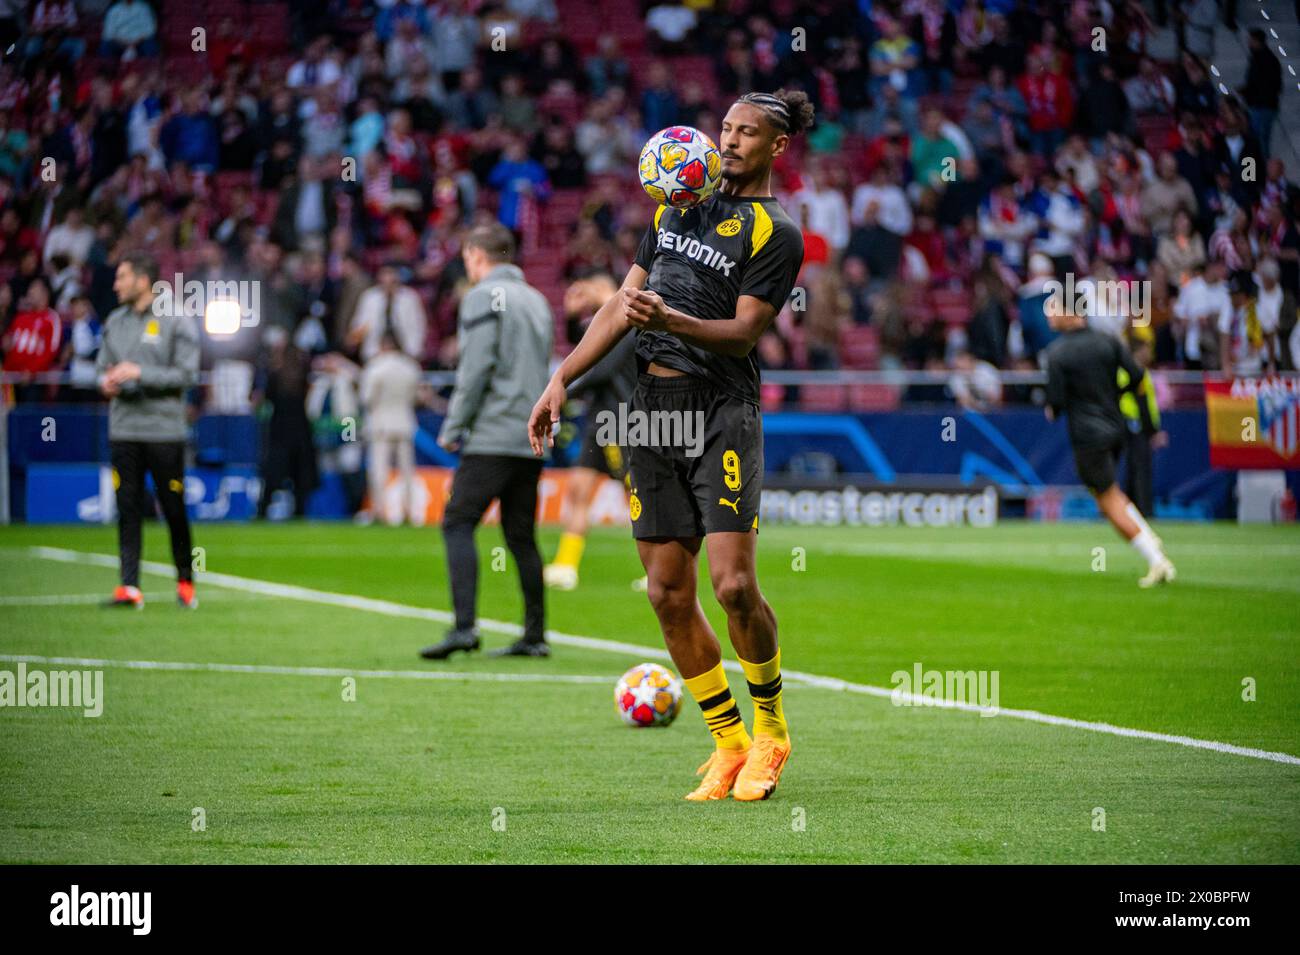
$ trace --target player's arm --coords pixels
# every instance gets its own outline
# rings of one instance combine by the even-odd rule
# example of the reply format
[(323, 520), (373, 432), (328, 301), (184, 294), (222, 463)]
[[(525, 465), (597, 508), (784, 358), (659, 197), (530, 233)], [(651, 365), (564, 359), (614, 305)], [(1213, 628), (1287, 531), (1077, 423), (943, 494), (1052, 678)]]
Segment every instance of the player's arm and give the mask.
[(657, 294), (643, 290), (626, 294), (627, 317), (630, 322), (642, 328), (665, 331), (692, 345), (717, 353), (737, 357), (747, 356), (771, 324), (790, 294), (802, 265), (804, 252), (802, 233), (790, 223), (782, 222), (775, 225), (742, 267), (735, 318), (719, 320), (703, 320), (666, 306)]
[(772, 304), (755, 296), (741, 295), (737, 301), (736, 315), (733, 319), (706, 321), (666, 306), (657, 294), (649, 290), (624, 290), (627, 321), (638, 328), (665, 331), (688, 343), (716, 353), (738, 357), (747, 356), (775, 318), (777, 310)]
[(588, 371), (607, 355), (632, 328), (624, 316), (623, 297), (627, 290), (640, 290), (645, 284), (648, 273), (641, 265), (633, 264), (629, 270), (620, 291), (609, 299), (596, 313), (575, 349), (560, 364), (533, 408), (528, 425), (530, 445), (535, 455), (541, 456), (547, 447), (553, 446), (553, 426), (559, 422), (568, 386)]

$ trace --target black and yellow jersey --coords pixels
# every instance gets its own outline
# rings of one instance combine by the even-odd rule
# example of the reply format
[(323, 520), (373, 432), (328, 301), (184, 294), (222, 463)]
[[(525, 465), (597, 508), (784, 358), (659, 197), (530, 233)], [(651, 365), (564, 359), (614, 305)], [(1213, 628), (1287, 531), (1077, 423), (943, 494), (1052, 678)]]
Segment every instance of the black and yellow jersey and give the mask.
[[(648, 272), (646, 287), (659, 294), (667, 306), (704, 321), (734, 319), (739, 296), (747, 295), (763, 299), (780, 311), (791, 292), (803, 262), (803, 234), (773, 197), (736, 197), (717, 193), (696, 208), (683, 210), (661, 205), (639, 248), (634, 262)], [(726, 393), (758, 405), (759, 401), (759, 368), (753, 349), (745, 358), (725, 355), (700, 348), (666, 332), (638, 330), (636, 348), (639, 371), (652, 362), (707, 380)]]

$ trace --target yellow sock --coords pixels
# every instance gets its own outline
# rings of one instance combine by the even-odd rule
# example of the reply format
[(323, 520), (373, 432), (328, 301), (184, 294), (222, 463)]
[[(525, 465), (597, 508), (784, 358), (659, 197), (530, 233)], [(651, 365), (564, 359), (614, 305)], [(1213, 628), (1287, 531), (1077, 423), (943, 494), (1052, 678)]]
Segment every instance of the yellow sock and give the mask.
[(700, 706), (709, 729), (719, 749), (744, 750), (750, 746), (751, 741), (737, 706), (731, 694), (722, 664), (720, 663), (708, 672), (684, 680), (686, 687)]
[(781, 697), (782, 687), (780, 672), (780, 648), (771, 660), (761, 664), (751, 663), (742, 659), (740, 662), (745, 672), (750, 694), (755, 706), (754, 721), (754, 734), (767, 734), (781, 740), (788, 740), (788, 728), (784, 715)]
[(585, 536), (569, 533), (564, 533), (561, 538), (554, 563), (572, 567), (576, 570), (580, 563), (585, 545)]

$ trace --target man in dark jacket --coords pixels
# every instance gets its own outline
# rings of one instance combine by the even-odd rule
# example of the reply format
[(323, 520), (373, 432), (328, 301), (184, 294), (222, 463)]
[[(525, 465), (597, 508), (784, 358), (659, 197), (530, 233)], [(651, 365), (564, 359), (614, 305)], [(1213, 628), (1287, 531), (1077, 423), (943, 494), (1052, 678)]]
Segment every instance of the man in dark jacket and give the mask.
[(459, 362), (453, 395), (437, 441), (442, 448), (461, 453), (442, 523), (456, 624), (443, 641), (420, 652), (427, 659), (445, 659), (457, 650), (474, 651), (481, 646), (476, 621), (478, 556), (473, 534), (494, 498), (500, 501), (501, 523), (507, 545), (517, 565), (524, 602), (523, 636), (511, 646), (494, 651), (496, 655), (549, 656), (549, 646), (545, 641), (544, 592), (542, 562), (535, 535), (538, 483), (543, 463), (532, 454), (528, 426), (532, 406), (546, 386), (554, 332), (552, 312), (544, 296), (526, 283), (522, 270), (512, 264), (514, 238), (505, 227), (495, 223), (470, 230), (461, 251), (472, 286), (461, 300), (458, 325)]
[(1249, 59), (1245, 84), (1240, 90), (1250, 114), (1251, 126), (1260, 143), (1265, 159), (1270, 155), (1271, 130), (1278, 111), (1282, 84), (1282, 69), (1279, 59), (1268, 47), (1263, 29), (1254, 28), (1249, 33)]

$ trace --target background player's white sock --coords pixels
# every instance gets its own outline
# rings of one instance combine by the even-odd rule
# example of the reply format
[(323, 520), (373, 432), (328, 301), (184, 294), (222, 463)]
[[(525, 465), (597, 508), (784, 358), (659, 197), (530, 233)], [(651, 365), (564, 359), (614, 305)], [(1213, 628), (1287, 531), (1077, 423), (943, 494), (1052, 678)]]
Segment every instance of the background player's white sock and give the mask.
[(1165, 559), (1158, 542), (1149, 527), (1144, 527), (1130, 542), (1147, 561), (1149, 566), (1153, 566)]
[(1154, 536), (1151, 528), (1140, 512), (1133, 503), (1129, 503), (1124, 510), (1126, 514), (1137, 526), (1139, 530), (1139, 536), (1144, 533)]

